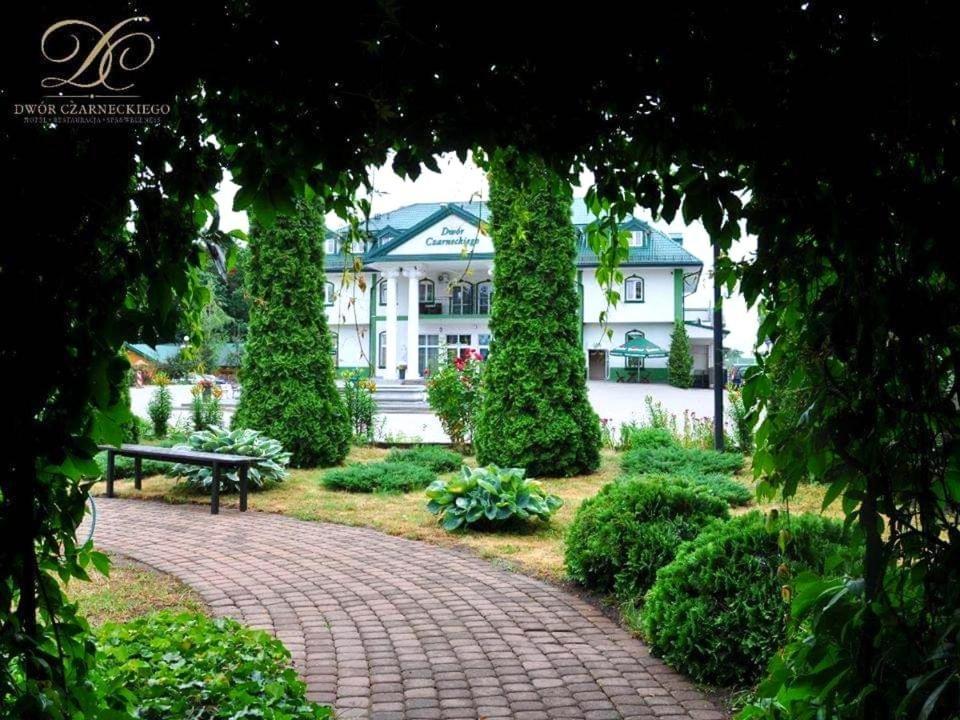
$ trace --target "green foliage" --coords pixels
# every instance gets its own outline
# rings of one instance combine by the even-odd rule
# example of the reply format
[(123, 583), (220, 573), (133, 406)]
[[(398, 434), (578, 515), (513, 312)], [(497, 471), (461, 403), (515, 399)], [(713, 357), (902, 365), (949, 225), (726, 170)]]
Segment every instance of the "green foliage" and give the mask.
[(178, 380), (184, 379), (190, 374), (198, 371), (198, 362), (187, 348), (181, 348), (172, 356), (158, 365), (158, 370), (171, 379)]
[[(192, 433), (186, 445), (175, 446), (180, 449), (255, 457), (260, 458), (248, 469), (248, 487), (252, 490), (262, 489), (265, 485), (280, 482), (286, 478), (290, 455), (278, 440), (272, 439), (257, 431), (245, 428), (229, 431), (218, 427)], [(197, 491), (209, 491), (213, 476), (212, 468), (185, 464), (176, 464), (169, 471), (170, 476), (179, 477), (190, 488)], [(221, 474), (221, 492), (239, 492), (239, 473), (237, 469), (222, 469)]]
[(472, 526), (481, 528), (498, 526), (516, 521), (525, 521), (536, 519), (546, 522), (562, 504), (562, 499), (546, 492), (541, 483), (524, 477), (525, 473), (522, 468), (500, 468), (494, 465), (486, 467), (473, 468), (463, 465), (459, 476), (447, 480), (437, 479), (427, 490), (428, 503), (427, 510), (436, 515), (445, 530), (452, 531)]
[(682, 475), (705, 475), (721, 473), (732, 474), (742, 469), (744, 462), (741, 454), (674, 446), (662, 446), (660, 447), (637, 447), (625, 453), (621, 459), (621, 467), (628, 474), (656, 473)]
[(671, 385), (681, 388), (688, 388), (692, 386), (693, 379), (692, 375), (693, 365), (693, 358), (685, 324), (681, 321), (676, 321), (672, 333), (668, 361), (668, 380)]
[(441, 351), (436, 369), (432, 371), (426, 383), (428, 403), (438, 418), (444, 430), (455, 446), (463, 447), (473, 439), (482, 396), (482, 378), (484, 362), (480, 354), (463, 358), (450, 359), (446, 352)]
[(787, 606), (781, 593), (791, 574), (805, 572), (824, 573), (829, 558), (838, 553), (843, 534), (840, 525), (811, 514), (768, 522), (760, 512), (753, 512), (707, 528), (699, 536), (678, 548), (674, 561), (660, 570), (646, 598), (642, 613), (644, 632), (654, 652), (698, 682), (724, 686), (746, 686), (758, 680), (767, 662), (785, 642)]
[(344, 468), (337, 468), (326, 471), (322, 478), (323, 485), (328, 489), (367, 493), (374, 492), (396, 492), (405, 493), (424, 488), (436, 479), (436, 474), (424, 466), (408, 462), (393, 461), (385, 462), (349, 465)]
[(727, 390), (728, 408), (728, 414), (733, 425), (733, 438), (738, 449), (745, 455), (750, 455), (754, 448), (754, 437), (753, 433), (754, 419), (753, 415), (749, 413), (743, 401), (742, 392), (730, 386)]
[(589, 403), (586, 390), (586, 375), (580, 339), (581, 323), (575, 277), (576, 234), (570, 220), (571, 185), (537, 158), (525, 157), (513, 150), (496, 152), (491, 165), (490, 184), (491, 233), (497, 256), (493, 280), (495, 292), (490, 325), (493, 339), (484, 377), (484, 392), (474, 439), (478, 463), (522, 467), (532, 476), (567, 476), (593, 472), (599, 465), (600, 431), (599, 420)]
[(723, 500), (732, 506), (747, 506), (755, 499), (752, 491), (738, 481), (725, 474), (717, 473), (715, 474), (693, 474), (670, 476), (676, 481), (687, 483), (692, 487), (699, 488)]
[[(132, 413), (131, 406), (130, 386), (133, 381), (134, 374), (132, 369), (128, 369), (125, 377), (119, 386), (120, 398), (120, 403), (125, 406), (130, 413), (130, 417), (128, 421), (124, 423), (123, 441), (127, 443), (137, 443), (140, 439), (140, 426), (135, 415)], [(128, 362), (125, 356), (123, 356), (124, 361)]]
[(202, 381), (191, 390), (192, 397), (191, 404), (191, 417), (194, 431), (219, 428), (223, 425), (223, 414), (220, 402), (221, 392), (219, 388)]
[(672, 560), (680, 542), (694, 538), (711, 521), (728, 516), (727, 503), (709, 494), (665, 478), (634, 478), (606, 484), (596, 496), (584, 501), (578, 509), (566, 539), (565, 560), (568, 577), (594, 590), (605, 593), (614, 592), (621, 602), (636, 602), (653, 583), (658, 570)]
[(154, 438), (164, 438), (168, 431), (168, 426), (172, 411), (172, 397), (164, 377), (164, 382), (158, 383), (148, 404), (148, 412), (152, 425)]
[(97, 633), (98, 660), (91, 679), (104, 699), (105, 708), (97, 717), (127, 717), (127, 711), (144, 720), (165, 720), (172, 718), (228, 719), (253, 716), (273, 720), (316, 720), (333, 717), (331, 709), (307, 701), (305, 685), (291, 666), (290, 654), (279, 640), (264, 632), (251, 630), (228, 618), (210, 619), (198, 614), (159, 612), (122, 624), (107, 623)]
[(251, 309), (245, 364), (241, 374), (243, 390), (233, 422), (234, 426), (256, 428), (279, 440), (291, 454), (291, 464), (296, 467), (328, 466), (339, 464), (347, 455), (352, 434), (349, 415), (336, 385), (324, 304), (323, 239), (323, 206), (315, 201), (297, 200), (296, 213), (278, 218), (272, 227), (255, 220), (251, 234), (251, 254), (249, 270)]
[(620, 450), (674, 448), (679, 447), (680, 444), (672, 432), (665, 427), (647, 426), (640, 426), (634, 423), (624, 423), (620, 430)]
[(372, 379), (364, 377), (360, 371), (352, 370), (344, 377), (344, 385), (342, 393), (345, 407), (349, 418), (355, 442), (366, 443), (372, 442), (375, 430), (374, 422), (377, 406), (374, 397), (376, 386)]
[(393, 448), (388, 455), (387, 462), (406, 462), (424, 467), (435, 473), (441, 473), (459, 470), (463, 463), (463, 456), (458, 453), (436, 446), (420, 446), (415, 448), (405, 449)]

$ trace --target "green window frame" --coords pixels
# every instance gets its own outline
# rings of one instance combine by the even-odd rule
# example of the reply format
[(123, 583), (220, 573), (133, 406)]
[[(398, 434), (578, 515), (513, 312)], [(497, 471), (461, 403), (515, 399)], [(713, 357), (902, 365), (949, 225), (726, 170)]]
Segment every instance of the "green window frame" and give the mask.
[(474, 297), (476, 305), (476, 313), (482, 315), (490, 314), (492, 306), (493, 296), (493, 286), (490, 280), (477, 283), (474, 289)]
[(387, 279), (382, 279), (378, 284), (378, 290), (377, 294), (378, 298), (378, 306), (387, 306)]
[(381, 369), (386, 369), (386, 331), (381, 331), (378, 335), (378, 360), (377, 367)]
[(433, 280), (428, 278), (424, 278), (419, 280), (418, 294), (420, 304), (421, 303), (434, 303), (436, 297), (435, 284)]
[(325, 284), (325, 293), (324, 302), (327, 307), (335, 305), (336, 296), (334, 283), (327, 281)]

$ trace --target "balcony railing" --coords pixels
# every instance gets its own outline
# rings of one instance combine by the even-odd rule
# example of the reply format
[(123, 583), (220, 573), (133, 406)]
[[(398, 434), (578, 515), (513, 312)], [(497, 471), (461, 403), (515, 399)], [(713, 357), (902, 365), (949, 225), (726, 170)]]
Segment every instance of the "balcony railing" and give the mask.
[(476, 315), (484, 316), (489, 315), (490, 311), (489, 303), (483, 303), (451, 297), (439, 298), (434, 302), (419, 302), (419, 310), (421, 315), (471, 316)]

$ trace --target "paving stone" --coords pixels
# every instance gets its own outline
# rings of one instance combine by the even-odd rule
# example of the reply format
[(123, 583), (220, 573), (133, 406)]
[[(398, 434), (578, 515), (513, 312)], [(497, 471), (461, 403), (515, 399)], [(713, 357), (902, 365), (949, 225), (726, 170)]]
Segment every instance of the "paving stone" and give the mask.
[(556, 587), (457, 551), (389, 536), (367, 529), (301, 521), (274, 514), (224, 509), (215, 517), (203, 506), (173, 506), (151, 502), (98, 498), (97, 547), (119, 553), (176, 576), (195, 589), (217, 616), (227, 616), (272, 633), (285, 643), (313, 701), (333, 704), (342, 718), (443, 720), (515, 718), (519, 720), (646, 718), (721, 720), (726, 716), (687, 680), (652, 656), (647, 647), (587, 602)]

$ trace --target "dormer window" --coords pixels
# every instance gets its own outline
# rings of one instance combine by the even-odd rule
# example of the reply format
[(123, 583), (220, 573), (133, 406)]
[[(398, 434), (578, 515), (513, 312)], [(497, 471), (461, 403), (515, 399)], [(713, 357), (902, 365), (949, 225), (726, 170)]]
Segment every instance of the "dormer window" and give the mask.
[(626, 278), (625, 283), (625, 302), (632, 303), (640, 303), (644, 302), (644, 279), (636, 275)]
[(639, 248), (646, 247), (648, 238), (648, 233), (644, 230), (634, 230), (630, 232), (630, 236), (628, 242), (629, 247), (635, 247)]

